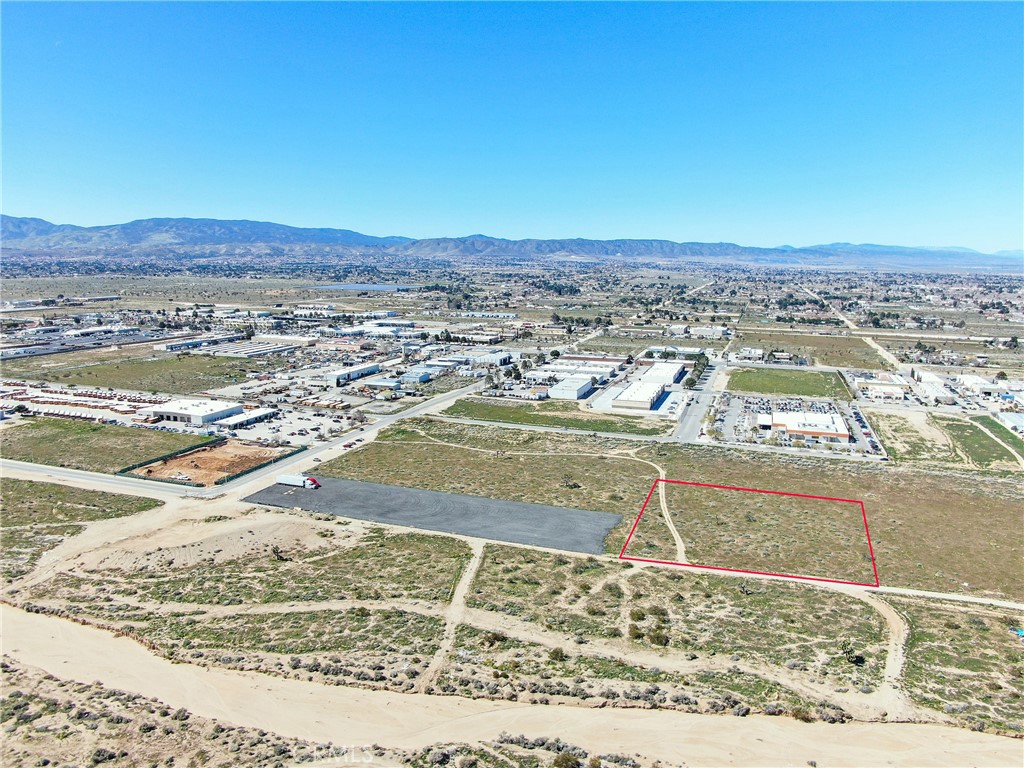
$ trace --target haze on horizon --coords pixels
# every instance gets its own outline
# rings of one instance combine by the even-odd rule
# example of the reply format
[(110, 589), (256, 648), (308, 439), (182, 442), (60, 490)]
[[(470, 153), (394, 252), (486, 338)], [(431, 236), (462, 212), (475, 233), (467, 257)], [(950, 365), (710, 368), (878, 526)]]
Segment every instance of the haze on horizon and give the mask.
[(153, 217), (245, 219), (421, 238), (482, 234), (510, 238), (630, 238), (804, 246), (841, 241), (923, 246), (961, 246), (987, 252), (1024, 248), (1024, 5), (1006, 4), (292, 4), (4, 4), (2, 8), (3, 212), (89, 226)]

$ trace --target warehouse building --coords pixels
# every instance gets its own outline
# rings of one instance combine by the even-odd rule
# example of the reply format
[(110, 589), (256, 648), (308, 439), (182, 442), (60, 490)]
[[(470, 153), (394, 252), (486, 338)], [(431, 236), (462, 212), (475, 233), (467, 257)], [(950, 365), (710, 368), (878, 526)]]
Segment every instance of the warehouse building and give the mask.
[(271, 419), (279, 412), (275, 409), (271, 408), (254, 408), (252, 409), (246, 409), (243, 413), (218, 420), (216, 426), (223, 429), (230, 430), (248, 426), (253, 424)]
[(677, 383), (685, 377), (686, 371), (686, 367), (684, 363), (670, 362), (658, 362), (647, 367), (641, 374), (641, 380), (646, 383), (661, 384), (667, 387)]
[(380, 364), (376, 363), (365, 363), (367, 364), (358, 365), (332, 371), (323, 374), (324, 380), (333, 386), (341, 386), (343, 383), (351, 381), (379, 372), (381, 368)]
[(926, 371), (918, 371), (918, 392), (924, 402), (940, 404), (955, 404), (956, 398), (950, 390), (945, 387), (942, 379), (938, 376)]
[(237, 403), (210, 400), (206, 399), (200, 400), (180, 399), (139, 409), (138, 415), (159, 420), (197, 425), (209, 424), (231, 416), (243, 413), (244, 409), (242, 405)]
[(417, 366), (410, 369), (400, 376), (400, 380), (403, 385), (413, 385), (430, 381), (434, 372), (425, 368)]
[(547, 393), (549, 398), (553, 399), (572, 400), (577, 400), (587, 397), (594, 389), (592, 381), (589, 376), (570, 376), (548, 388)]
[(632, 383), (620, 392), (612, 401), (613, 406), (632, 409), (651, 410), (665, 391), (665, 385), (661, 383), (646, 382), (642, 380)]

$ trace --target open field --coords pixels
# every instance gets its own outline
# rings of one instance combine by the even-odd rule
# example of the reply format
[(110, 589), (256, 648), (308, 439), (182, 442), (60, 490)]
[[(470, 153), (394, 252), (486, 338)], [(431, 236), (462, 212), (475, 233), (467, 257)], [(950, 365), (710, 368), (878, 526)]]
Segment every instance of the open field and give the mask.
[(1000, 439), (1016, 450), (1019, 454), (1024, 455), (1024, 438), (1015, 433), (991, 416), (979, 416), (971, 418), (972, 420), (985, 427)]
[(349, 610), (314, 611), (255, 615), (240, 614), (216, 618), (200, 616), (175, 616), (154, 618), (137, 626), (138, 634), (169, 649), (188, 649), (193, 658), (199, 658), (194, 651), (254, 651), (282, 655), (300, 655), (357, 652), (419, 656), (434, 654), (440, 639), (441, 623), (439, 618), (397, 610), (370, 610), (362, 607)]
[[(865, 503), (881, 584), (888, 586), (901, 586), (943, 591), (992, 593), (1017, 598), (1024, 597), (1024, 575), (1019, 567), (1024, 548), (1018, 537), (1006, 537), (1006, 531), (1020, 530), (1024, 493), (1014, 481), (990, 477), (982, 481), (972, 475), (841, 463), (833, 461), (766, 456), (747, 452), (671, 446), (644, 449), (637, 454), (665, 466), (667, 478), (861, 500)], [(778, 535), (774, 534), (762, 544), (770, 545)]]
[(96, 472), (113, 473), (129, 465), (177, 450), (207, 442), (208, 438), (185, 434), (99, 424), (90, 422), (39, 416), (25, 419), (25, 423), (0, 431), (0, 450), (5, 458)]
[[(838, 685), (876, 686), (884, 663), (883, 632), (880, 617), (866, 604), (851, 597), (798, 584), (748, 584), (710, 573), (633, 569), (629, 563), (613, 564), (569, 558), (489, 544), (467, 600), (467, 605), (561, 633), (589, 638), (595, 643), (604, 638), (625, 638), (638, 662), (645, 650), (670, 649), (691, 660), (736, 654), (745, 662), (827, 676)], [(596, 676), (642, 678), (643, 670), (616, 669), (610, 664), (602, 671), (595, 660), (583, 661)], [(864, 658), (849, 663), (836, 647), (843, 636)], [(820, 618), (826, 616), (832, 629), (827, 637), (820, 634)], [(669, 655), (657, 666), (663, 670), (672, 669)]]
[(577, 343), (576, 350), (581, 353), (606, 353), (610, 355), (623, 356), (633, 355), (634, 357), (642, 352), (651, 340), (635, 339), (624, 337), (599, 336), (592, 339)]
[(137, 468), (130, 473), (144, 478), (179, 479), (187, 478), (192, 482), (208, 486), (223, 478), (261, 466), (287, 453), (293, 449), (266, 446), (241, 440), (230, 439), (226, 442), (210, 447), (201, 446), (192, 451)]
[(444, 410), (443, 415), (504, 423), (551, 426), (599, 432), (657, 435), (667, 433), (668, 427), (664, 421), (635, 416), (625, 416), (602, 414), (580, 409), (577, 403), (566, 401), (518, 402), (508, 399), (462, 398)]
[(74, 385), (95, 388), (113, 388), (174, 394), (190, 394), (226, 386), (246, 379), (246, 373), (263, 371), (281, 365), (281, 358), (276, 356), (247, 359), (216, 357), (209, 355), (179, 355), (153, 351), (149, 344), (125, 350), (77, 352), (43, 356), (2, 363), (4, 377), (42, 380), (63, 385)]
[(838, 374), (831, 372), (822, 372), (768, 368), (742, 368), (728, 371), (729, 375), (725, 388), (733, 391), (766, 394), (776, 394), (851, 400), (851, 394)]
[(28, 481), (6, 478), (0, 485), (0, 507), (3, 511), (1, 532), (3, 543), (0, 559), (0, 570), (5, 578), (13, 579), (29, 571), (41, 555), (67, 538), (84, 531), (84, 524), (94, 521), (130, 515), (160, 506), (161, 502), (150, 499), (77, 489), (55, 484)]
[(896, 462), (927, 462), (951, 464), (965, 466), (962, 457), (955, 451), (948, 435), (942, 430), (930, 422), (926, 413), (911, 411), (897, 414), (890, 411), (862, 408), (868, 417), (885, 447), (890, 459)]
[[(685, 545), (686, 561), (706, 566), (810, 576), (861, 583), (874, 584), (874, 576), (860, 504), (672, 483), (661, 483), (670, 519)], [(649, 504), (636, 530), (644, 530), (649, 523), (661, 530), (664, 525), (657, 492)], [(646, 557), (641, 551), (634, 551), (631, 541), (625, 556)], [(657, 533), (648, 533), (644, 539), (656, 539)], [(678, 554), (667, 559), (675, 562)]]
[(42, 595), (56, 595), (69, 600), (76, 594), (89, 595), (100, 589), (106, 594), (154, 603), (182, 603), (196, 605), (267, 605), (292, 601), (303, 602), (395, 599), (446, 602), (469, 557), (469, 548), (463, 542), (447, 537), (412, 534), (385, 535), (379, 527), (362, 536), (321, 536), (322, 548), (306, 552), (284, 545), (281, 560), (268, 553), (221, 562), (203, 562), (183, 569), (165, 566), (160, 573), (151, 568), (106, 571), (90, 579), (53, 582)]
[(931, 415), (931, 420), (948, 435), (956, 450), (963, 455), (974, 465), (983, 469), (1017, 469), (1017, 464), (1013, 455), (974, 424), (968, 421), (935, 415)]
[(571, 646), (551, 646), (513, 638), (500, 631), (483, 631), (467, 625), (458, 627), (454, 651), (458, 661), (442, 673), (433, 688), (442, 693), (478, 698), (525, 700), (532, 703), (572, 704), (600, 702), (600, 706), (671, 709), (694, 713), (732, 712), (738, 716), (752, 707), (782, 715), (796, 710), (811, 711), (815, 705), (784, 686), (753, 674), (735, 671), (722, 673), (712, 672), (689, 675), (581, 651)]
[[(1004, 532), (1019, 529), (1024, 492), (1012, 481), (990, 476), (983, 482), (971, 475), (760, 454), (745, 451), (669, 445), (639, 447), (626, 441), (495, 428), (489, 429), (418, 419), (388, 430), (372, 444), (326, 465), (334, 476), (459, 493), (619, 513), (627, 522), (609, 535), (606, 552), (618, 552), (657, 474), (646, 461), (662, 466), (670, 479), (864, 500), (882, 584), (945, 591), (977, 591), (1024, 598), (1024, 576), (1018, 567), (1024, 545)], [(675, 554), (671, 540), (660, 535), (668, 554)], [(563, 481), (568, 474), (581, 488), (569, 488)], [(762, 545), (769, 546), (778, 539), (775, 532)]]
[(858, 337), (836, 335), (832, 336), (805, 334), (773, 333), (745, 330), (737, 332), (732, 349), (743, 347), (763, 348), (766, 353), (773, 350), (787, 352), (798, 356), (811, 358), (818, 365), (851, 368), (882, 369), (891, 368), (868, 344)]
[(911, 630), (907, 647), (906, 686), (909, 693), (918, 703), (952, 716), (975, 729), (991, 728), (1017, 734), (1024, 732), (1024, 644), (1012, 630), (1024, 627), (1024, 617), (1013, 611), (982, 607), (967, 609), (950, 603), (893, 597), (888, 599), (907, 617)]

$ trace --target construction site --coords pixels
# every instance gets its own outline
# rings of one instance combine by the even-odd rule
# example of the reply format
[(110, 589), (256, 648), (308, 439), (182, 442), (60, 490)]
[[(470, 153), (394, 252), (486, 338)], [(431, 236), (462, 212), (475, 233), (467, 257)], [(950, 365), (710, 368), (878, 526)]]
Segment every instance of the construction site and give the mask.
[(224, 479), (259, 467), (282, 457), (294, 450), (284, 447), (277, 447), (243, 440), (229, 439), (211, 446), (203, 446), (190, 451), (155, 461), (131, 470), (130, 474), (149, 479), (162, 480), (194, 484), (200, 486), (211, 486)]

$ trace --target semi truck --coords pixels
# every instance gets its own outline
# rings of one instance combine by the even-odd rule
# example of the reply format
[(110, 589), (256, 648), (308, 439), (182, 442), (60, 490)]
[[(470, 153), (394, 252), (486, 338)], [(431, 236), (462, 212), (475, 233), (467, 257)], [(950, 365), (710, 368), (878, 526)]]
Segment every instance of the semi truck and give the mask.
[(277, 484), (314, 489), (318, 489), (322, 486), (314, 477), (303, 475), (292, 475), (279, 475), (276, 479)]

